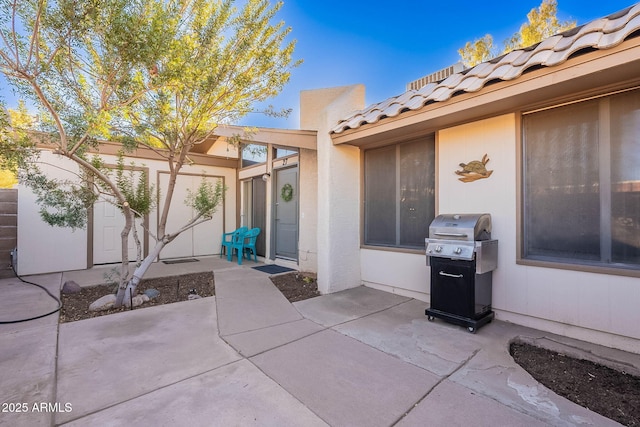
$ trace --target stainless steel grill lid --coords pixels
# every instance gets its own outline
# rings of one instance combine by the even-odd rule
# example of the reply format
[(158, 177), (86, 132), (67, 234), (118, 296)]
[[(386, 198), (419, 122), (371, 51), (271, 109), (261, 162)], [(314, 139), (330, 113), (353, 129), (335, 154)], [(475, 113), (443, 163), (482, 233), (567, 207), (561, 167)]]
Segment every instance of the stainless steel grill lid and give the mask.
[(482, 241), (491, 239), (491, 215), (486, 214), (448, 214), (438, 215), (432, 222), (429, 228), (429, 239), (438, 239), (468, 241)]
[(491, 214), (445, 214), (437, 216), (429, 226), (429, 238), (425, 239), (427, 262), (430, 266), (430, 257), (446, 258), (471, 261), (475, 259), (478, 275), (497, 268), (497, 241), (491, 239)]

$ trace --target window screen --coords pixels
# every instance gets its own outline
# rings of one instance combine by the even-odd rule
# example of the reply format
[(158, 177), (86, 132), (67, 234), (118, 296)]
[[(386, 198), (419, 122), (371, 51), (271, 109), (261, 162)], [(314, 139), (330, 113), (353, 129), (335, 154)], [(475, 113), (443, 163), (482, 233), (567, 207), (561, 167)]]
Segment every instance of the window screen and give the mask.
[(435, 209), (435, 149), (434, 136), (423, 139), (382, 148), (365, 151), (365, 223), (364, 238), (365, 244), (412, 248), (424, 248), (424, 240), (428, 235), (428, 227), (434, 217)]
[(630, 264), (636, 267), (640, 264), (640, 91), (635, 90), (619, 94), (530, 114), (523, 117), (524, 164), (524, 254), (526, 258), (597, 264)]

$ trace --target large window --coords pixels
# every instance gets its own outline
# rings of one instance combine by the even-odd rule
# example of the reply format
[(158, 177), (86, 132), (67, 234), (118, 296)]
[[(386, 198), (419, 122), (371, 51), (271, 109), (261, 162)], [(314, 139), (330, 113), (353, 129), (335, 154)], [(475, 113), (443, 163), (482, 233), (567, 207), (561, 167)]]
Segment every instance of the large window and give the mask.
[(523, 119), (524, 162), (524, 258), (571, 263), (640, 268), (640, 89), (525, 115)]
[(430, 136), (423, 139), (377, 149), (367, 150), (364, 155), (365, 193), (365, 217), (364, 244), (371, 245), (411, 248), (424, 248), (424, 240), (428, 235), (428, 228), (435, 215), (435, 148), (434, 137)]

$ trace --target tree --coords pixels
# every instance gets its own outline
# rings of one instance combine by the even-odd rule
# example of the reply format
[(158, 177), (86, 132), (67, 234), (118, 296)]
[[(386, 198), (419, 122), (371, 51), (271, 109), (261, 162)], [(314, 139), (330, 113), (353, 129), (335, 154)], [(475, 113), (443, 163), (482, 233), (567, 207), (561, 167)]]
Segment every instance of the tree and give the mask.
[(521, 25), (520, 30), (504, 43), (504, 47), (502, 51), (496, 54), (493, 52), (492, 37), (488, 34), (472, 43), (468, 41), (465, 46), (457, 51), (466, 67), (472, 67), (491, 58), (507, 53), (513, 50), (527, 47), (535, 44), (555, 34), (574, 28), (576, 25), (576, 21), (566, 21), (560, 22), (557, 17), (557, 0), (543, 0), (539, 7), (532, 9), (527, 15), (528, 22)]
[[(22, 133), (35, 128), (36, 118), (29, 113), (24, 101), (20, 100), (16, 110), (9, 109), (5, 112), (3, 108), (1, 112), (3, 118), (0, 118), (0, 127), (6, 129), (10, 127), (16, 130), (17, 132)], [(18, 183), (18, 182), (15, 172), (10, 169), (4, 168), (0, 158), (0, 188), (11, 188)], [(10, 135), (6, 134), (7, 138)]]
[(458, 50), (460, 56), (462, 61), (465, 66), (470, 67), (479, 63), (484, 62), (494, 57), (493, 37), (489, 34), (486, 34), (485, 36), (472, 42), (467, 42), (464, 47)]
[[(137, 284), (165, 246), (183, 232), (211, 218), (225, 194), (222, 186), (203, 183), (187, 201), (197, 214), (176, 231), (166, 229), (178, 174), (188, 159), (189, 151), (213, 133), (217, 125), (234, 120), (250, 112), (253, 104), (276, 95), (289, 79), (291, 69), (298, 64), (292, 58), (295, 41), (285, 41), (290, 31), (282, 22), (271, 24), (282, 3), (270, 7), (269, 0), (249, 0), (238, 10), (231, 0), (59, 0), (0, 0), (0, 70), (20, 93), (35, 102), (41, 110), (40, 128), (59, 153), (79, 166), (78, 180), (62, 182), (47, 178), (37, 167), (34, 133), (20, 156), (15, 157), (15, 138), (3, 138), (0, 155), (13, 160), (13, 167), (20, 170), (22, 180), (37, 194), (44, 220), (54, 225), (80, 227), (86, 224), (86, 209), (101, 195), (108, 195), (122, 211), (126, 224), (122, 232), (122, 267), (116, 305), (122, 304), (125, 295), (134, 294)], [(152, 207), (144, 200), (135, 200), (132, 182), (123, 174), (110, 171), (96, 152), (101, 140), (119, 141), (125, 151), (144, 145), (158, 152), (166, 161), (170, 174), (167, 188), (163, 188), (164, 204), (158, 207), (160, 213), (155, 246), (129, 277), (128, 268), (128, 238), (136, 215), (144, 214), (141, 210)]]

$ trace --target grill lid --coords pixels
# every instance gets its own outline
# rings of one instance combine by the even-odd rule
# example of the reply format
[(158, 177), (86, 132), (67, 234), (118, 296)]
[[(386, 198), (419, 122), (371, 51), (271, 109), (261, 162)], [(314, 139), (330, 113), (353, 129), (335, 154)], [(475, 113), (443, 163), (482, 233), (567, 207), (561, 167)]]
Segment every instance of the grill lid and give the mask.
[(443, 214), (437, 216), (432, 222), (429, 228), (429, 239), (439, 239), (463, 241), (482, 241), (491, 239), (491, 218), (490, 214)]

